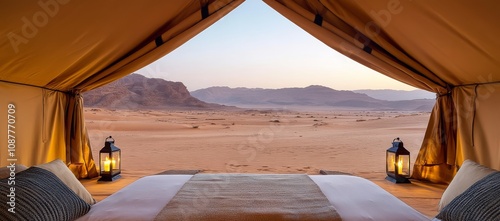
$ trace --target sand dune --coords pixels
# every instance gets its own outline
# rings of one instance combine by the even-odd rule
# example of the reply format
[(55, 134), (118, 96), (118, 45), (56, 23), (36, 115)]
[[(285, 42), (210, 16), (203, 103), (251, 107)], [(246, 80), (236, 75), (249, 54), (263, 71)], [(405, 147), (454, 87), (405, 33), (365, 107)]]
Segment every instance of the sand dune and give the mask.
[[(157, 111), (132, 111), (97, 109), (85, 109), (85, 118), (93, 149), (93, 154), (97, 157), (106, 137), (111, 135), (115, 138), (117, 146), (122, 149), (122, 167), (124, 176), (133, 179), (167, 170), (197, 169), (209, 173), (297, 173), (318, 174), (320, 169), (340, 171), (350, 173), (374, 180), (383, 180), (385, 176), (385, 152), (394, 138), (400, 137), (411, 154), (412, 163), (414, 162), (420, 147), (429, 117), (429, 113), (348, 111), (349, 110), (310, 112), (246, 110), (236, 111), (177, 111), (173, 110)], [(437, 199), (430, 202), (417, 203), (417, 206), (429, 207), (433, 204), (437, 204)], [(435, 211), (425, 211), (435, 215)]]
[[(124, 160), (123, 170), (148, 170), (152, 173), (170, 169), (182, 169), (195, 168), (210, 172), (250, 172), (291, 173), (302, 172), (314, 174), (321, 169), (339, 170), (347, 172), (385, 172), (385, 152), (394, 137), (401, 137), (412, 154), (413, 161), (418, 153), (429, 114), (413, 114), (397, 112), (366, 112), (346, 111), (313, 113), (244, 111), (237, 112), (173, 111), (111, 111), (107, 110), (93, 111), (87, 109), (86, 114), (87, 123), (95, 153), (102, 147), (105, 136), (112, 135), (116, 140), (116, 145), (122, 148)], [(157, 162), (144, 168), (144, 161)]]

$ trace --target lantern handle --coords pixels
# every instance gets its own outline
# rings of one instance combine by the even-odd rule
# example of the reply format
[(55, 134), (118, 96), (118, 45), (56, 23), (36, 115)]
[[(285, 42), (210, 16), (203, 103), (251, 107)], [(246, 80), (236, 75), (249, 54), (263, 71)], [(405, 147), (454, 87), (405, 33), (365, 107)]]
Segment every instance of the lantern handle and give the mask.
[(114, 141), (114, 137), (113, 139), (112, 136), (110, 136), (106, 138), (105, 141), (106, 142), (108, 142), (108, 139), (111, 139), (114, 144), (115, 139)]
[[(394, 143), (397, 139), (398, 142), (401, 142), (400, 138), (398, 137), (394, 139), (393, 140)], [(110, 135), (110, 137), (111, 137), (111, 136)]]

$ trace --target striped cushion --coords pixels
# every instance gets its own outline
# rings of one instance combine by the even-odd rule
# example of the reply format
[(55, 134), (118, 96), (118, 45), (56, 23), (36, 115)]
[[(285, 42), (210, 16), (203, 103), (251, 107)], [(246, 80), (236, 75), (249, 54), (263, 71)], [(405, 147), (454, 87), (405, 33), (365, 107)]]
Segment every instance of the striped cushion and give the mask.
[(444, 221), (460, 221), (464, 220), (471, 221), (500, 221), (500, 172), (497, 171), (490, 174), (475, 183), (464, 192), (455, 198), (446, 206), (442, 210), (436, 217)]
[[(32, 167), (15, 175), (15, 183), (8, 183), (8, 178), (0, 180), (0, 214), (1, 220), (28, 220), (32, 221), (39, 220), (52, 220), (56, 221), (73, 220), (85, 214), (89, 211), (91, 206), (83, 200), (70, 189), (55, 175), (51, 172), (37, 167)], [(11, 202), (11, 197), (6, 197), (11, 194), (11, 187), (15, 187), (15, 206), (14, 213), (10, 212), (11, 206), (5, 202)]]

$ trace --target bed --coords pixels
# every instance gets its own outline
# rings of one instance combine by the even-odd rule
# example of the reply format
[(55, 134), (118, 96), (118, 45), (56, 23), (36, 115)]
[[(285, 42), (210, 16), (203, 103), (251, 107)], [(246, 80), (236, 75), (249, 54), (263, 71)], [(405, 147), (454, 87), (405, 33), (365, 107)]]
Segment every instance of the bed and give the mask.
[[(409, 206), (374, 183), (363, 178), (347, 175), (264, 174), (207, 174), (185, 175), (154, 175), (141, 178), (101, 201), (96, 203), (91, 195), (61, 160), (57, 160), (28, 168), (18, 165), (12, 165), (0, 169), (0, 198), (4, 203), (0, 204), (0, 220), (76, 220), (80, 221), (117, 220), (278, 220), (342, 220), (346, 221), (381, 220), (430, 220), (430, 219)], [(439, 213), (432, 220), (455, 221), (467, 220), (500, 221), (500, 172), (480, 165), (467, 159), (444, 192), (439, 204)]]
[[(372, 182), (360, 177), (344, 175), (309, 175), (310, 179), (320, 188), (322, 192), (344, 221), (355, 220), (359, 221), (366, 220), (384, 220), (388, 221), (395, 220), (431, 220), (381, 188)], [(191, 179), (194, 175), (156, 175), (142, 178), (94, 205), (86, 215), (78, 219), (78, 221), (117, 220), (154, 220), (155, 218), (165, 205), (169, 203), (185, 183)], [(159, 196), (161, 192), (162, 197)]]

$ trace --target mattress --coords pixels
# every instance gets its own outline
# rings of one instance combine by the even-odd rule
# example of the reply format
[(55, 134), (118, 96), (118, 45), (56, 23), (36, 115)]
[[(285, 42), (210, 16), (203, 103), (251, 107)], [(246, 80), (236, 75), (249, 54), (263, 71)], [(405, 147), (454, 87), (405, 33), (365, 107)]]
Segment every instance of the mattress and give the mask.
[[(380, 187), (372, 182), (363, 178), (345, 175), (308, 175), (316, 183), (328, 200), (335, 208), (342, 219), (346, 221), (353, 220), (357, 221), (370, 220), (401, 221), (400, 220), (430, 221), (431, 220)], [(92, 206), (91, 210), (84, 216), (79, 218), (78, 221), (121, 220), (153, 220), (163, 208), (176, 194), (181, 188), (193, 175), (155, 175), (145, 177), (138, 180), (103, 200)]]

